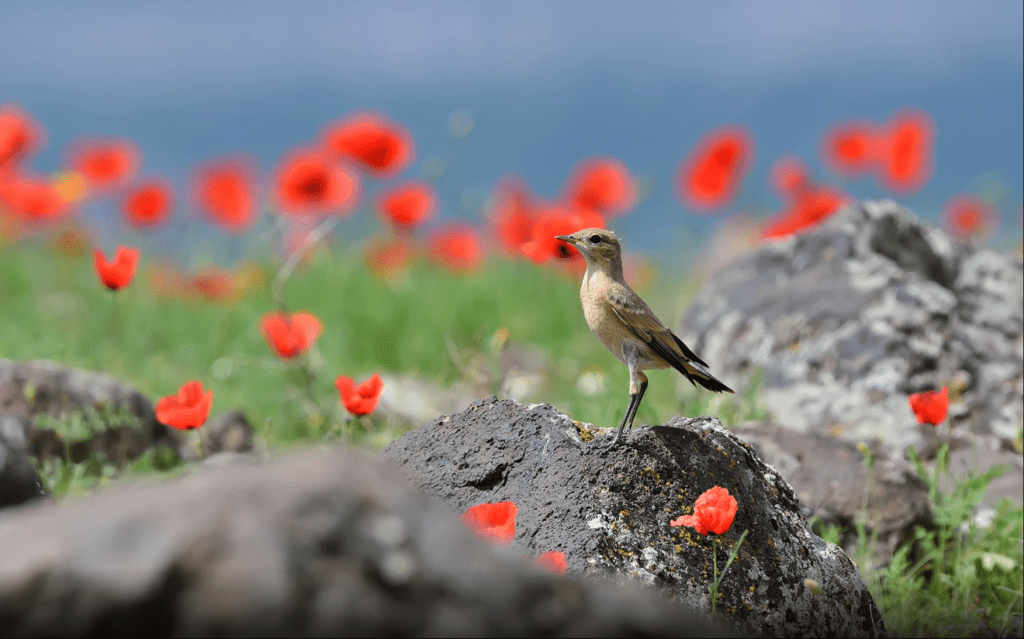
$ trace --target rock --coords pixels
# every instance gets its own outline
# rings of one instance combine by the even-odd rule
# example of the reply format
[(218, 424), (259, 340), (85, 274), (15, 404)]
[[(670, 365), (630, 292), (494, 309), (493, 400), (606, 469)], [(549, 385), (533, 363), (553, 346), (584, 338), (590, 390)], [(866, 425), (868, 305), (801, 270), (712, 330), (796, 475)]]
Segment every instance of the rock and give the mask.
[(26, 455), (23, 449), (10, 445), (5, 437), (0, 434), (0, 509), (5, 509), (12, 506), (17, 506), (36, 499), (47, 497), (47, 492), (41, 478)]
[[(135, 460), (149, 448), (156, 445), (175, 446), (176, 438), (169, 428), (156, 421), (152, 404), (141, 392), (109, 375), (66, 367), (57, 363), (43, 360), (19, 361), (0, 359), (0, 425), (16, 418), (25, 426), (24, 441), (25, 449), (42, 461), (67, 455), (76, 463), (97, 455), (104, 455), (110, 462), (121, 463)], [(79, 418), (87, 423), (92, 435), (72, 442), (67, 435), (48, 427), (54, 421), (67, 421)]]
[(254, 428), (244, 413), (238, 409), (223, 412), (208, 420), (206, 424), (198, 430), (202, 438), (204, 456), (223, 452), (244, 453), (254, 452)]
[[(760, 458), (775, 468), (792, 485), (808, 519), (815, 517), (824, 525), (833, 525), (842, 527), (841, 543), (848, 555), (854, 556), (857, 549), (857, 522), (862, 522), (869, 537), (876, 540), (875, 561), (886, 565), (898, 546), (913, 539), (915, 526), (934, 527), (934, 513), (926, 484), (918, 475), (915, 468), (901, 456), (891, 456), (878, 446), (863, 452), (854, 444), (827, 434), (801, 432), (769, 423), (751, 423), (732, 428), (732, 432), (753, 446)], [(874, 458), (870, 469), (866, 466), (865, 452)]]
[(0, 516), (0, 549), (18, 549), (0, 561), (0, 634), (48, 636), (130, 634), (142, 627), (158, 636), (183, 635), (495, 636), (500, 635), (689, 636), (730, 635), (682, 608), (640, 588), (621, 588), (549, 574), (514, 551), (491, 544), (467, 530), (452, 511), (414, 490), (386, 460), (340, 450), (305, 453), (257, 466), (238, 466), (195, 473), (177, 482), (114, 487), (90, 497), (58, 505), (28, 506)]
[(715, 375), (734, 388), (741, 387), (757, 368), (763, 369), (763, 399), (775, 422), (803, 431), (831, 432), (855, 443), (878, 439), (900, 452), (912, 445), (925, 454), (934, 450), (934, 437), (918, 424), (907, 403), (908, 394), (951, 387), (950, 417), (954, 447), (967, 445), (977, 436), (1013, 441), (1024, 414), (1022, 316), (1024, 281), (1021, 258), (961, 244), (891, 201), (854, 203), (815, 228), (788, 239), (770, 243), (720, 271), (705, 283), (683, 320), (679, 336), (709, 363)]
[[(723, 536), (717, 554), (720, 568), (743, 531), (750, 531), (735, 562), (720, 587), (719, 614), (752, 635), (809, 635), (870, 636), (884, 631), (881, 617), (854, 564), (841, 549), (812, 534), (800, 514), (797, 496), (785, 479), (759, 459), (750, 447), (711, 418), (675, 419), (664, 425), (635, 429), (623, 446), (604, 455), (599, 452), (611, 435), (597, 436), (588, 426), (575, 422), (547, 404), (527, 406), (493, 397), (410, 432), (386, 447), (384, 453), (400, 464), (401, 470), (426, 492), (461, 511), (478, 504), (511, 500), (518, 506), (514, 546), (535, 555), (551, 550), (565, 552), (570, 573), (598, 576), (629, 577), (651, 585), (680, 604), (710, 611), (708, 588), (712, 573), (713, 541), (687, 528), (669, 526), (670, 520), (690, 512), (697, 497), (716, 484), (727, 488), (740, 504), (732, 529)], [(825, 594), (816, 596), (805, 584), (806, 578), (819, 582)]]

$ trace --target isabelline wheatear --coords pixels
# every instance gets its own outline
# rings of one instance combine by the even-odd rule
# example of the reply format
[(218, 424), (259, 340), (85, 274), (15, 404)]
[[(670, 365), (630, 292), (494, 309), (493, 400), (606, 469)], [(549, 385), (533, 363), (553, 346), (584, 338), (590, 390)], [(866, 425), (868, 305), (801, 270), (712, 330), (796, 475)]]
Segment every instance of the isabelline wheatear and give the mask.
[(623, 276), (620, 244), (614, 232), (602, 229), (591, 228), (555, 238), (576, 247), (587, 261), (587, 269), (579, 292), (587, 325), (613, 355), (628, 366), (630, 375), (630, 401), (614, 439), (607, 448), (616, 446), (627, 427), (631, 428), (635, 415), (648, 385), (648, 379), (643, 370), (673, 367), (694, 384), (716, 392), (734, 392), (711, 374), (707, 365), (662, 323), (648, 306), (626, 283)]

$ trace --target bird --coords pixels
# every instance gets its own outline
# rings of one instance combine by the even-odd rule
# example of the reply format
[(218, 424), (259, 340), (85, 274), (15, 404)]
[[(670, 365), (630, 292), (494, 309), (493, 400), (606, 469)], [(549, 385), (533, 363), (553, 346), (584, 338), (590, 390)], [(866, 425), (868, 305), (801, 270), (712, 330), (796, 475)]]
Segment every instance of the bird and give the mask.
[(674, 368), (695, 386), (699, 385), (711, 391), (733, 393), (735, 392), (712, 375), (708, 366), (667, 327), (624, 280), (620, 244), (614, 232), (605, 229), (587, 228), (568, 235), (559, 235), (554, 238), (576, 248), (585, 258), (587, 266), (580, 290), (580, 297), (587, 324), (596, 337), (630, 370), (630, 401), (614, 438), (604, 451), (612, 449), (618, 444), (625, 430), (630, 429), (648, 384), (644, 370)]

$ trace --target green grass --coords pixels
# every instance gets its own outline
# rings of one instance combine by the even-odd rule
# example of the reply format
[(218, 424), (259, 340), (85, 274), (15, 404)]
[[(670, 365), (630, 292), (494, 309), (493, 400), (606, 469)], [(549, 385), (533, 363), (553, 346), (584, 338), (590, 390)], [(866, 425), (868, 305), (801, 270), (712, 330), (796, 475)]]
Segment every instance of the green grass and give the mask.
[[(52, 254), (42, 241), (0, 248), (0, 354), (13, 359), (49, 359), (74, 367), (104, 371), (130, 383), (154, 400), (175, 392), (183, 382), (196, 378), (215, 393), (213, 413), (234, 408), (244, 410), (272, 451), (295, 445), (336, 442), (344, 418), (332, 380), (341, 373), (360, 380), (374, 372), (412, 374), (445, 387), (464, 379), (464, 362), (479, 361), (496, 368), (495, 335), (506, 332), (509, 346), (539, 346), (551, 359), (550, 379), (534, 401), (547, 401), (575, 419), (604, 427), (616, 427), (627, 402), (628, 372), (586, 329), (577, 294), (579, 282), (551, 269), (493, 258), (479, 273), (459, 276), (421, 262), (404, 276), (386, 282), (368, 272), (354, 248), (319, 252), (288, 281), (285, 294), (290, 309), (311, 311), (321, 319), (325, 331), (304, 362), (282, 362), (271, 352), (258, 328), (259, 317), (273, 308), (268, 282), (232, 303), (156, 298), (148, 288), (145, 260), (131, 286), (114, 296), (97, 283), (89, 257), (78, 260)], [(1022, 612), (1022, 509), (1002, 504), (990, 526), (981, 528), (970, 517), (992, 476), (984, 474), (959, 484), (945, 478), (942, 492), (935, 475), (927, 475), (940, 526), (936, 530), (917, 530), (915, 542), (900, 549), (890, 566), (879, 569), (869, 566), (871, 540), (861, 532), (860, 566), (891, 633), (898, 635), (956, 635), (970, 632), (973, 623), (1000, 633)], [(661, 423), (676, 415), (717, 415), (727, 425), (766, 416), (757, 401), (757, 379), (735, 396), (723, 397), (683, 386), (674, 371), (652, 371), (650, 386), (636, 423)], [(99, 458), (77, 464), (57, 461), (41, 469), (53, 496), (83, 495), (115, 480), (166, 477), (188, 472), (188, 466), (155, 451), (124, 467)], [(674, 326), (697, 285), (693, 279), (662, 275), (644, 295), (662, 318)], [(404, 426), (371, 415), (368, 430), (352, 429), (351, 444), (374, 449), (401, 435)], [(59, 429), (69, 441), (86, 438), (97, 426), (97, 415), (86, 415), (38, 424)], [(600, 373), (604, 390), (588, 397), (576, 388), (581, 373)], [(320, 409), (303, 398), (301, 369), (304, 364), (315, 373), (314, 394)], [(837, 541), (841, 531), (830, 529), (821, 532)], [(268, 260), (264, 266), (271, 276), (274, 265)]]

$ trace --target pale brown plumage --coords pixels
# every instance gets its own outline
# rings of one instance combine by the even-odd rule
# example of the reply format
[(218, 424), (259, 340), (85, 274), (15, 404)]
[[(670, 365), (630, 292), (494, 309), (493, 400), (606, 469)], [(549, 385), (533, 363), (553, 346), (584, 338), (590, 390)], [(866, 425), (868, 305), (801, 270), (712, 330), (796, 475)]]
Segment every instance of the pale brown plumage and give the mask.
[(616, 445), (625, 429), (630, 428), (648, 383), (644, 370), (674, 367), (692, 383), (716, 392), (734, 392), (711, 374), (706, 364), (662, 323), (648, 306), (625, 282), (622, 271), (621, 250), (617, 237), (611, 231), (591, 228), (556, 238), (575, 246), (587, 260), (587, 270), (580, 289), (580, 296), (586, 320), (592, 331), (617, 358), (628, 366), (630, 371), (630, 402), (616, 435), (608, 449)]

